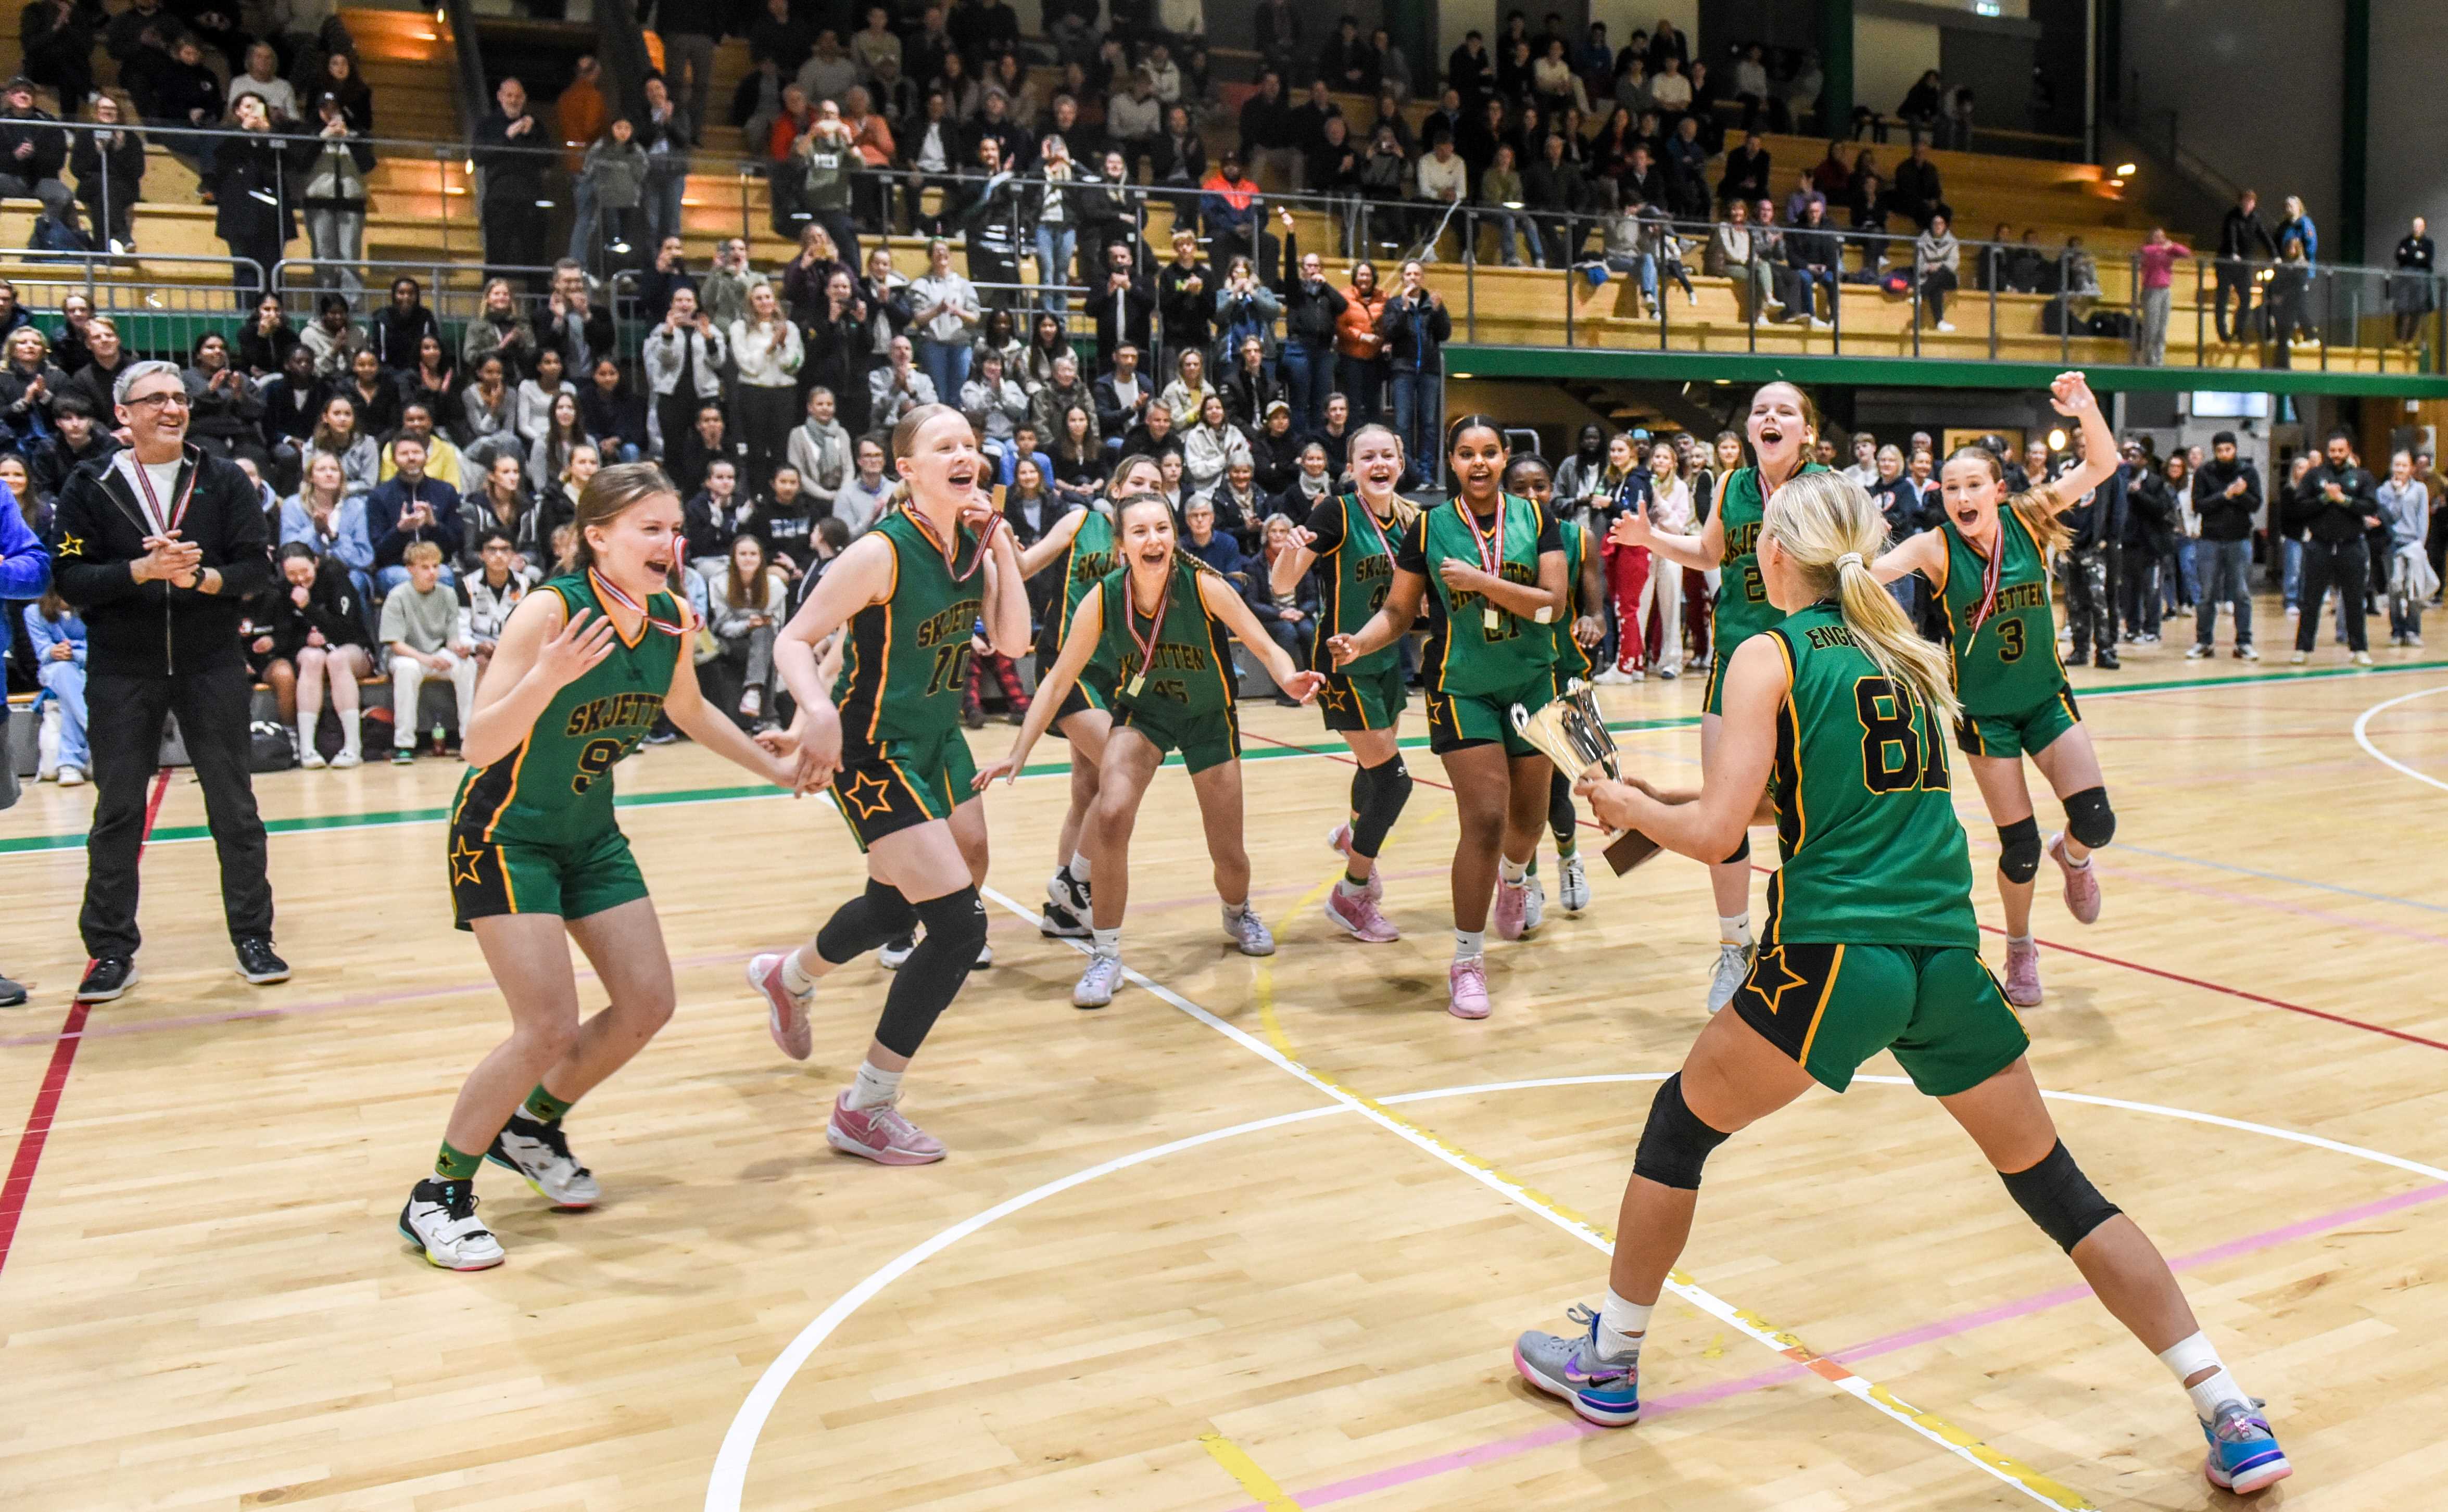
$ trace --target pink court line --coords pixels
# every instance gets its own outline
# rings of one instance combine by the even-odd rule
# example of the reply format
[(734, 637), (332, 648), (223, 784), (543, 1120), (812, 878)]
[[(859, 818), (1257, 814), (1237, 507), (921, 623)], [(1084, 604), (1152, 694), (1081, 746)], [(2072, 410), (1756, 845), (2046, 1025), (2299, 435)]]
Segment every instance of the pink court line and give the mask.
[[(1574, 1417), (1528, 1432), (1291, 1493), (1293, 1501), (1305, 1509), (1326, 1506), (1610, 1431)], [(2448, 1197), (2448, 1183), (2435, 1183), (2219, 1244), (2171, 1260), (2171, 1269), (2183, 1274)], [(1861, 1362), (2064, 1306), (2092, 1295), (2090, 1287), (2079, 1283), (1922, 1325), (1832, 1352), (1827, 1358), (1847, 1364)], [(1812, 1372), (1803, 1365), (1787, 1365), (1644, 1403), (1643, 1419), (1704, 1406), (1756, 1390), (1810, 1378)], [(1231, 1512), (1266, 1512), (1255, 1503), (1233, 1508)]]

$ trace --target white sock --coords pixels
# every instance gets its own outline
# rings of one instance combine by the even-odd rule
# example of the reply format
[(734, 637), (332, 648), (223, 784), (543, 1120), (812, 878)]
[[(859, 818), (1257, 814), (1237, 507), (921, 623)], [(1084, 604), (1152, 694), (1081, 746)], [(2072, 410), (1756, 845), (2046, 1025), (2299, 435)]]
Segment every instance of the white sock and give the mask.
[(1083, 851), (1076, 852), (1067, 865), (1067, 870), (1074, 880), (1084, 885), (1090, 881), (1091, 868), (1090, 859)]
[(1457, 961), (1481, 957), (1484, 953), (1484, 931), (1465, 931), (1458, 929), (1454, 931), (1455, 949), (1454, 957)]
[(805, 995), (813, 992), (819, 978), (806, 969), (805, 960), (808, 954), (808, 947), (803, 944), (785, 956), (780, 974), (785, 990), (795, 995)]
[(1518, 863), (1508, 859), (1501, 858), (1500, 875), (1502, 881), (1509, 885), (1519, 885), (1526, 875), (1528, 863)]
[(1335, 888), (1336, 896), (1348, 898), (1365, 895), (1367, 889), (1367, 884), (1364, 882), (1358, 883), (1352, 882), (1348, 875), (1336, 880)]
[(1748, 913), (1720, 917), (1721, 940), (1749, 948), (1754, 944)]
[(2197, 1332), (2158, 1354), (2160, 1361), (2169, 1368), (2179, 1384), (2207, 1368), (2213, 1372), (2194, 1385), (2186, 1387), (2199, 1420), (2211, 1422), (2219, 1407), (2227, 1403), (2251, 1401), (2223, 1366), (2216, 1351), (2203, 1333)]
[(2010, 934), (2005, 936), (2009, 947), (2034, 948), (2034, 936), (2027, 933), (2020, 936)]
[(2079, 860), (2074, 859), (2071, 853), (2071, 842), (2069, 839), (2061, 835), (2060, 840), (2059, 855), (2062, 864), (2069, 869), (2074, 870), (2087, 869), (2091, 864), (2093, 857), (2089, 853)]
[(1221, 902), (1222, 917), (1227, 924), (1236, 922), (1249, 913), (1249, 905), (1246, 899), (1240, 903)]
[(896, 1103), (905, 1072), (883, 1070), (869, 1063), (861, 1062), (850, 1091), (851, 1107), (861, 1110)]
[(1121, 931), (1119, 927), (1111, 930), (1092, 928), (1094, 955), (1110, 958), (1119, 958)]
[(1621, 1360), (1625, 1355), (1637, 1353), (1654, 1310), (1654, 1305), (1639, 1305), (1625, 1300), (1610, 1288), (1600, 1310), (1597, 1341), (1600, 1357), (1611, 1360)]
[(361, 755), (360, 747), (361, 730), (357, 716), (354, 712), (341, 717), (342, 753), (354, 756)]
[(316, 727), (315, 722), (301, 721), (296, 727), (297, 747), (302, 757), (305, 753), (314, 752), (316, 748), (315, 742)]

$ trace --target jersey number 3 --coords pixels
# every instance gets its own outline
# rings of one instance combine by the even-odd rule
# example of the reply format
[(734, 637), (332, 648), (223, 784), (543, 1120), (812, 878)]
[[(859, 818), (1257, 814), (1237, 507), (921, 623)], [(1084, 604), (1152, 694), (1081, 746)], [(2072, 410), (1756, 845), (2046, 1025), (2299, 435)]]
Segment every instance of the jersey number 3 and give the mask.
[(1912, 707), (1884, 677), (1865, 676), (1856, 681), (1855, 690), (1858, 717), (1865, 732), (1862, 747), (1865, 785), (1875, 795), (1924, 788), (1942, 790), (1950, 786), (1944, 749), (1935, 745), (1925, 747), (1912, 718)]
[(1999, 625), (2000, 663), (2012, 664), (2020, 660), (2026, 650), (2025, 627), (2020, 619), (2006, 619)]

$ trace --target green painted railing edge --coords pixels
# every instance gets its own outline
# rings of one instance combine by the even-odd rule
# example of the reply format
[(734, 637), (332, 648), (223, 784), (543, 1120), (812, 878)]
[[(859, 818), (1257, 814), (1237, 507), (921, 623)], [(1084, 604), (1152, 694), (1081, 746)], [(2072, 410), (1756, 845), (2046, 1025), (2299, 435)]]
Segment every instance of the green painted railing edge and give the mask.
[[(1512, 378), (1757, 383), (1782, 379), (1805, 384), (1864, 387), (2032, 389), (2043, 388), (2066, 365), (2057, 363), (1773, 352), (1720, 352), (1458, 344), (1444, 348), (1445, 373), (1453, 379)], [(2083, 366), (2094, 387), (2107, 391), (2234, 391), (2414, 399), (2448, 399), (2448, 374), (2325, 372), (2315, 368), (2264, 369), (2209, 369), (2113, 364)]]

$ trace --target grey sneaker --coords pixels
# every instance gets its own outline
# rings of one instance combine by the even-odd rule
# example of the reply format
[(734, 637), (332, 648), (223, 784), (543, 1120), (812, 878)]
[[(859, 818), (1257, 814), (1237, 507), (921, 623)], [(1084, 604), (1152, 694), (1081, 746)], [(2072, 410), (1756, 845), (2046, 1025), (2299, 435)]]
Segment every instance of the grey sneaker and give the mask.
[(1246, 908), (1236, 917), (1228, 909), (1224, 911), (1222, 921), (1226, 933), (1234, 941), (1242, 954), (1253, 956), (1271, 956), (1275, 953), (1276, 945), (1272, 934), (1253, 909)]
[(571, 1155), (562, 1128), (514, 1113), (487, 1152), (486, 1160), (516, 1173), (558, 1209), (585, 1209), (602, 1200), (600, 1186), (589, 1171)]
[(1738, 990), (1750, 972), (1756, 947), (1743, 945), (1731, 941), (1721, 941), (1720, 954), (1708, 997), (1708, 1011), (1713, 1014), (1723, 1009)]
[(1568, 1313), (1568, 1319), (1583, 1331), (1567, 1336), (1528, 1331), (1518, 1338), (1513, 1356), (1518, 1372), (1534, 1387), (1569, 1403), (1579, 1417), (1603, 1427), (1624, 1427), (1638, 1422), (1638, 1355), (1613, 1361), (1600, 1358), (1597, 1346), (1598, 1318), (1590, 1308), (1577, 1305)]
[(1541, 879), (1535, 875), (1525, 877), (1525, 896), (1521, 932), (1525, 935), (1538, 929), (1542, 923), (1546, 896)]
[(1577, 915), (1588, 908), (1592, 898), (1581, 858), (1578, 854), (1563, 860), (1559, 890), (1559, 904), (1568, 915)]
[(1092, 955), (1071, 996), (1076, 1009), (1096, 1009), (1109, 1005), (1122, 978), (1122, 967), (1119, 955)]

